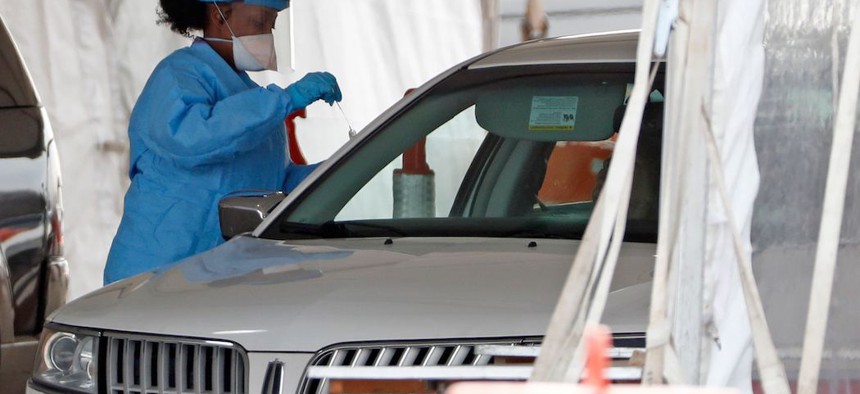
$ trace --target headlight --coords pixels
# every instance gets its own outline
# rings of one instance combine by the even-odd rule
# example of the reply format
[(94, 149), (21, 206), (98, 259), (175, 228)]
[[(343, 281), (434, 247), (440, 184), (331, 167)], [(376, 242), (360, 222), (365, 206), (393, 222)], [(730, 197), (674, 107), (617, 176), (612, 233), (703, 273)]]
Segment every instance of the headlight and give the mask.
[(74, 391), (84, 393), (96, 393), (98, 350), (98, 333), (85, 333), (71, 329), (51, 327), (46, 327), (42, 334), (33, 375), (33, 381), (40, 384), (56, 387), (66, 391)]

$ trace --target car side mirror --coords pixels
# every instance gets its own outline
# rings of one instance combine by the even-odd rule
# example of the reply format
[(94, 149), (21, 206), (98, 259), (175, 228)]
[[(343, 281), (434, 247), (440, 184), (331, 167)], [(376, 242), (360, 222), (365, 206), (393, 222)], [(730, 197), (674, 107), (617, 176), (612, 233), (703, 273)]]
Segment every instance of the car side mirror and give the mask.
[(285, 198), (285, 194), (279, 191), (237, 191), (229, 194), (220, 200), (219, 205), (220, 228), (224, 239), (228, 240), (238, 235), (250, 232), (260, 225), (272, 210)]

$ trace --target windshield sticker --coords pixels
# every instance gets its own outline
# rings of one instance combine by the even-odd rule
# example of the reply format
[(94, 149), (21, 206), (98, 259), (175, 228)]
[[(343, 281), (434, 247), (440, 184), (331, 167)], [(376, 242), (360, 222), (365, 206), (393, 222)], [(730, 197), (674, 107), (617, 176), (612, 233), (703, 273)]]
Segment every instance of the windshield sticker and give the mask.
[(529, 131), (574, 131), (575, 125), (578, 103), (578, 96), (534, 96), (532, 102), (529, 124)]

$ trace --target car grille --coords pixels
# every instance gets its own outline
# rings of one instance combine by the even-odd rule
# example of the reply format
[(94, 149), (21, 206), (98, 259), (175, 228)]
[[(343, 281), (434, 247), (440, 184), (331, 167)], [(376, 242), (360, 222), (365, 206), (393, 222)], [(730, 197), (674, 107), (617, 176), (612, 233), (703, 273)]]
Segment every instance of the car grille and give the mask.
[[(443, 343), (436, 344), (399, 344), (372, 346), (352, 346), (329, 349), (318, 354), (310, 364), (314, 366), (345, 367), (418, 367), (441, 366), (482, 366), (490, 363), (493, 357), (476, 354), (475, 350), (478, 343), (465, 344)], [(299, 392), (307, 394), (321, 394), (329, 392), (328, 381), (324, 379), (305, 379), (302, 387)]]
[[(329, 394), (329, 379), (309, 377), (309, 370), (317, 368), (344, 371), (344, 367), (354, 370), (370, 368), (379, 369), (402, 368), (429, 367), (425, 369), (444, 367), (506, 367), (511, 370), (519, 368), (515, 373), (527, 373), (522, 379), (526, 378), (530, 372), (532, 364), (540, 349), (541, 338), (527, 338), (512, 340), (481, 340), (429, 343), (400, 343), (345, 345), (329, 348), (318, 353), (311, 361), (298, 391), (299, 394)], [(639, 334), (614, 336), (614, 345), (609, 354), (616, 365), (628, 365), (629, 360), (636, 350), (644, 349), (644, 336)]]
[(245, 393), (247, 384), (246, 353), (240, 348), (232, 343), (209, 341), (198, 341), (176, 338), (139, 336), (105, 333), (107, 347), (105, 367), (106, 391), (111, 394), (127, 393), (132, 394), (163, 393), (171, 394), (190, 393)]

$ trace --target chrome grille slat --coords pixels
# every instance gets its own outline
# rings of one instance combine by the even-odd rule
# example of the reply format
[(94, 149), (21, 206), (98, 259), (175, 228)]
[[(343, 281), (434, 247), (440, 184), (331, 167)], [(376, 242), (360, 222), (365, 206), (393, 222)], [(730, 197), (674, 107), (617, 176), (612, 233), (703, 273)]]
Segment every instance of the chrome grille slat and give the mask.
[(332, 358), (329, 364), (331, 366), (342, 365), (342, 364), (346, 357), (347, 353), (346, 351), (335, 351), (332, 356)]
[(202, 359), (202, 348), (198, 345), (193, 347), (194, 351), (194, 355), (192, 373), (193, 378), (194, 382), (195, 393), (200, 393), (205, 391), (205, 388), (203, 380), (203, 372), (205, 368), (205, 365)]
[(396, 349), (387, 347), (381, 349), (379, 355), (375, 361), (374, 360), (373, 366), (389, 366), (392, 360), (395, 353), (396, 353)]
[[(107, 357), (109, 365), (117, 365), (118, 357), (116, 353), (116, 346), (117, 340), (113, 339), (108, 339), (108, 357)], [(118, 381), (115, 375), (117, 371), (115, 368), (109, 368), (107, 375), (108, 385), (112, 388)]]
[(130, 384), (131, 380), (131, 365), (129, 365), (134, 363), (128, 361), (131, 359), (130, 352), (130, 341), (123, 341), (123, 360), (119, 361), (123, 363), (123, 388), (126, 393), (130, 392), (131, 386)]
[(469, 354), (472, 350), (472, 347), (459, 345), (454, 348), (453, 352), (450, 357), (445, 366), (460, 366), (464, 365), (464, 361)]
[(107, 345), (107, 360), (101, 368), (105, 368), (106, 388), (108, 394), (182, 394), (191, 393), (200, 394), (218, 393), (241, 394), (246, 392), (247, 374), (246, 365), (247, 359), (243, 350), (229, 343), (171, 338), (147, 337), (128, 334), (116, 334), (106, 333), (104, 337)]
[(158, 394), (163, 394), (166, 392), (164, 390), (166, 386), (166, 369), (165, 365), (166, 353), (166, 344), (163, 342), (159, 342), (158, 345), (157, 369), (157, 374), (158, 380), (157, 384), (158, 390)]
[(213, 357), (210, 371), (209, 375), (209, 379), (211, 379), (211, 384), (212, 390), (216, 393), (230, 392), (230, 388), (222, 386), (223, 382), (220, 376), (221, 357), (222, 349), (217, 349), (217, 348), (213, 350)]
[(324, 379), (320, 380), (317, 387), (316, 394), (327, 394), (329, 391), (329, 382), (327, 379)]
[(141, 342), (140, 358), (138, 362), (138, 372), (141, 390), (142, 393), (149, 393), (150, 389), (149, 378), (150, 374), (149, 372), (151, 367), (149, 361), (149, 343), (145, 340)]
[(406, 348), (402, 357), (397, 366), (412, 366), (416, 359), (420, 351), (419, 347), (410, 346)]
[(175, 388), (177, 393), (182, 393), (185, 391), (184, 376), (185, 378), (184, 370), (186, 361), (185, 356), (184, 346), (180, 345), (176, 345), (176, 357), (174, 363), (174, 370)]
[(239, 356), (237, 352), (231, 352), (231, 369), (232, 371), (231, 382), (233, 390), (230, 392), (235, 393), (240, 392), (239, 381), (239, 375), (241, 371), (239, 366), (238, 359)]
[(473, 361), (472, 365), (477, 366), (481, 366), (488, 365), (492, 358), (492, 356), (485, 355), (481, 354), (476, 356), (474, 361)]
[(423, 361), (421, 362), (421, 366), (433, 366), (437, 365), (444, 351), (444, 347), (438, 346), (432, 346), (429, 350)]
[(370, 355), (371, 351), (370, 349), (359, 349), (353, 359), (351, 366), (355, 367), (358, 366), (364, 366), (367, 361)]

